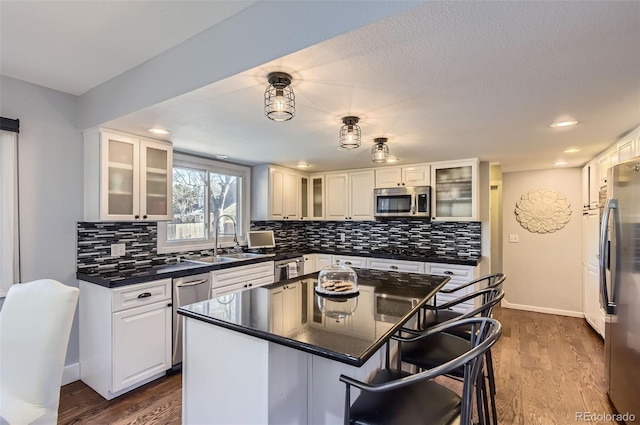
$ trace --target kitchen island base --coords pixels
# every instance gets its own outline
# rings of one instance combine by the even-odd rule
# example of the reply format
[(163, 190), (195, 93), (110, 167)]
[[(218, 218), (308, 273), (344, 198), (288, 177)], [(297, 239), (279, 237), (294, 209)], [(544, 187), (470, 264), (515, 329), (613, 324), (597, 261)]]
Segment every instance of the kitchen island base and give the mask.
[[(183, 375), (183, 399), (182, 422), (186, 424), (321, 424), (343, 424), (345, 385), (337, 379), (342, 373), (367, 382), (384, 364), (384, 348), (378, 351), (359, 368), (222, 327), (210, 324), (185, 316)], [(353, 389), (351, 399), (355, 400), (359, 390)]]

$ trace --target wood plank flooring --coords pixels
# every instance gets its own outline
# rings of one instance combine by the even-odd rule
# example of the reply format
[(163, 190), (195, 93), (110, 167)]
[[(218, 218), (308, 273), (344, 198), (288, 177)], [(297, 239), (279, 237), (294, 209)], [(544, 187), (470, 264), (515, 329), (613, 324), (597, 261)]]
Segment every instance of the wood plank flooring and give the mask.
[[(604, 354), (602, 340), (583, 319), (496, 308), (493, 315), (503, 324), (503, 336), (493, 350), (498, 393), (497, 401), (500, 423), (505, 425), (570, 424), (586, 423), (576, 419), (576, 412), (612, 413), (606, 394), (604, 376)], [(177, 373), (155, 381), (108, 402), (80, 381), (62, 387), (60, 405), (59, 424), (179, 424), (181, 417), (181, 374)], [(615, 424), (615, 422), (590, 422), (601, 424)]]

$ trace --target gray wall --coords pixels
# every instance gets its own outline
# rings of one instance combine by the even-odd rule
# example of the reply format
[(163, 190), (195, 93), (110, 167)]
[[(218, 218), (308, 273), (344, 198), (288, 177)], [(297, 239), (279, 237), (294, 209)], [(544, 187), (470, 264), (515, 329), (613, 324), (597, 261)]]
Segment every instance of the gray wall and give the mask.
[[(581, 171), (578, 167), (548, 170), (504, 173), (503, 208), (503, 268), (506, 275), (504, 306), (542, 312), (582, 317), (582, 244)], [(539, 234), (530, 232), (522, 227), (517, 221), (514, 212), (517, 202), (523, 194), (536, 189), (548, 189), (564, 194), (571, 206), (572, 211), (569, 222), (562, 229), (552, 233)], [(509, 234), (519, 234), (519, 243), (509, 243)]]
[[(22, 282), (43, 278), (52, 278), (77, 288), (75, 252), (76, 222), (82, 220), (83, 206), (83, 153), (81, 132), (76, 128), (77, 97), (0, 75), (0, 116), (20, 120), (19, 151), (21, 259)], [(79, 358), (78, 326), (76, 313), (65, 364), (77, 363)]]

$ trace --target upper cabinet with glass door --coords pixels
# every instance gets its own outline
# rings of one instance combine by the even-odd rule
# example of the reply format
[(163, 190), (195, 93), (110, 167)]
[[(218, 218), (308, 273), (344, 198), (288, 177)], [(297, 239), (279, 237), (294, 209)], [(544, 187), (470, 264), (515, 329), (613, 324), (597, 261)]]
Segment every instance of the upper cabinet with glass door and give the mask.
[(172, 187), (172, 148), (170, 143), (140, 138), (132, 135), (96, 129), (84, 133), (84, 194), (85, 198), (84, 215), (86, 221), (125, 221), (142, 220), (155, 221), (170, 220), (172, 215), (171, 207)]
[(431, 164), (431, 177), (433, 206), (432, 219), (436, 221), (479, 221), (478, 206), (478, 160), (473, 158), (468, 160), (439, 162)]

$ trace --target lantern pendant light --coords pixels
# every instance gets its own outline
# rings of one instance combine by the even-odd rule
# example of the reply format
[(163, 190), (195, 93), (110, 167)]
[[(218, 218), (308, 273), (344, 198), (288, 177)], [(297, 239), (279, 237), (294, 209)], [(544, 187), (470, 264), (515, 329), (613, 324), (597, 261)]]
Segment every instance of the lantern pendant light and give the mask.
[(361, 143), (361, 128), (356, 124), (359, 122), (359, 118), (354, 116), (347, 116), (342, 119), (344, 125), (340, 129), (339, 143), (341, 148), (346, 149), (354, 149), (360, 147)]
[(273, 121), (285, 121), (289, 120), (295, 116), (295, 96), (291, 86), (291, 76), (283, 72), (271, 72), (267, 77), (269, 84), (265, 90), (264, 101), (264, 111), (266, 116)]
[(389, 156), (389, 149), (386, 143), (389, 140), (386, 138), (374, 138), (374, 144), (371, 149), (372, 159), (373, 163), (386, 163)]

